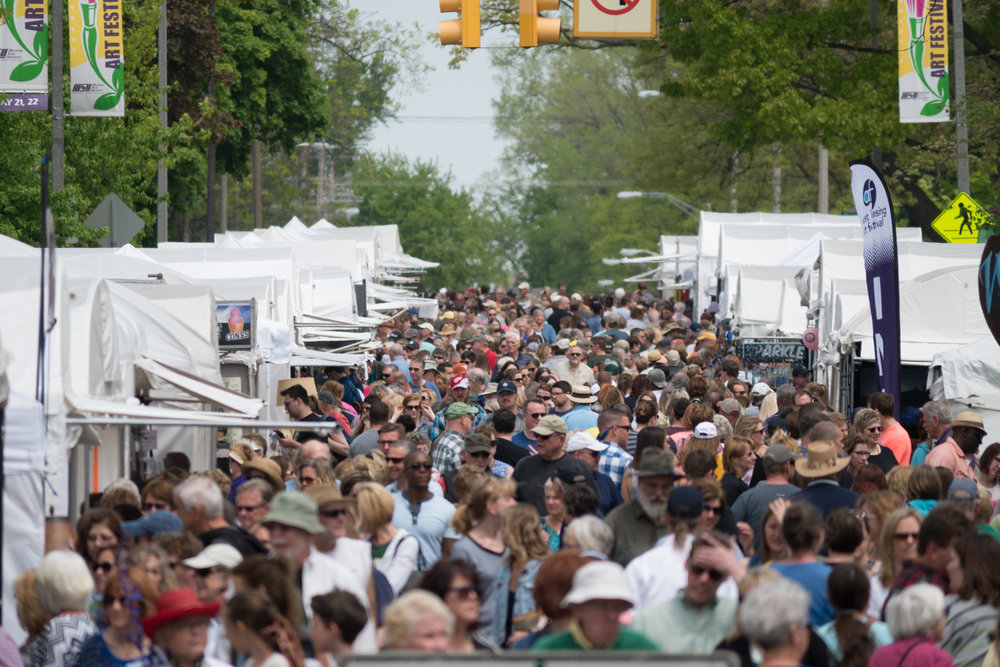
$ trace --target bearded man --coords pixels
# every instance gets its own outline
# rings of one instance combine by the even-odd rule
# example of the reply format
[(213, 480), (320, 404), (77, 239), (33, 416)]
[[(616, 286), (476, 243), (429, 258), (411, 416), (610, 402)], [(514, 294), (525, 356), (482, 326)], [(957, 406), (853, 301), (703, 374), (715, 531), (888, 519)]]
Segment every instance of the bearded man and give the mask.
[(685, 476), (676, 468), (673, 453), (659, 449), (645, 449), (637, 470), (638, 488), (634, 498), (610, 512), (605, 520), (615, 533), (610, 558), (624, 567), (634, 558), (649, 549), (667, 532), (666, 519), (667, 500), (676, 479)]

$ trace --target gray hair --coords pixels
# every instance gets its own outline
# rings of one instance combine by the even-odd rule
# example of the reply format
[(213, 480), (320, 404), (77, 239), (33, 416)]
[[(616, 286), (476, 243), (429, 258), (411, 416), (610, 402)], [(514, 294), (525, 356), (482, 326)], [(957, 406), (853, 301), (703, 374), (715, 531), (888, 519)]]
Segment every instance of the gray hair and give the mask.
[(409, 436), (413, 434), (408, 434), (407, 437), (401, 438), (392, 444), (391, 447), (403, 447), (406, 451), (404, 458), (417, 449), (417, 444)]
[(923, 417), (926, 419), (930, 417), (937, 417), (943, 424), (950, 424), (952, 420), (952, 412), (946, 401), (936, 400), (934, 401), (929, 401), (923, 405), (922, 409)]
[(670, 383), (675, 391), (679, 389), (686, 390), (689, 388), (690, 378), (685, 372), (676, 372), (671, 378)]
[(223, 517), (224, 498), (218, 484), (210, 477), (190, 477), (175, 487), (173, 493), (174, 502), (175, 506), (181, 506), (188, 510), (201, 506), (205, 518), (209, 519)]
[(141, 498), (139, 490), (136, 484), (128, 478), (120, 478), (109, 484), (104, 490), (104, 494), (108, 494), (112, 491), (119, 489), (123, 489), (131, 494), (137, 501), (141, 502)]
[(739, 627), (749, 640), (765, 650), (776, 648), (788, 644), (791, 632), (796, 627), (806, 627), (808, 623), (808, 614), (811, 601), (810, 596), (801, 585), (788, 579), (782, 578), (762, 583), (748, 593), (739, 607), (737, 615)]
[(486, 384), (488, 380), (485, 371), (477, 367), (469, 368), (466, 375), (470, 382), (474, 382), (478, 384)]
[(45, 555), (36, 573), (36, 587), (39, 603), (46, 613), (53, 616), (67, 611), (87, 611), (94, 588), (93, 578), (84, 559), (76, 552), (65, 550), (55, 550)]
[(572, 530), (581, 551), (591, 551), (609, 555), (614, 544), (614, 533), (611, 527), (596, 516), (587, 514), (576, 518), (571, 521), (566, 530), (568, 532)]
[(885, 616), (893, 637), (897, 641), (910, 638), (931, 636), (944, 613), (944, 594), (937, 586), (924, 583), (911, 586), (891, 597), (886, 607)]
[(444, 620), (449, 636), (454, 631), (455, 617), (446, 604), (436, 595), (426, 590), (416, 589), (405, 593), (392, 602), (385, 611), (383, 632), (384, 630), (386, 649), (407, 649), (419, 623), (426, 618)]
[(778, 387), (775, 393), (776, 401), (779, 409), (793, 406), (795, 397), (797, 391), (793, 383), (787, 383)]
[(271, 484), (262, 479), (251, 479), (242, 484), (237, 491), (235, 496), (237, 500), (244, 492), (256, 490), (261, 494), (261, 501), (264, 505), (270, 503), (275, 493)]
[(713, 423), (716, 427), (720, 441), (726, 441), (733, 433), (732, 425), (726, 417), (720, 414), (716, 414), (713, 418)]
[(404, 351), (402, 345), (398, 343), (393, 343), (389, 348), (390, 354), (393, 358), (403, 356)]

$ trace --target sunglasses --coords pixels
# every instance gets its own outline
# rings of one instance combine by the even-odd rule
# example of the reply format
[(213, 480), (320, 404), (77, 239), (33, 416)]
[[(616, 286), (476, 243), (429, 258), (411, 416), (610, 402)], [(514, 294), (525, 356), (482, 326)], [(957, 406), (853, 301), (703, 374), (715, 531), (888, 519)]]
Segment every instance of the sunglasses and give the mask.
[(126, 603), (126, 598), (123, 596), (104, 596), (102, 599), (102, 605), (110, 607), (116, 602), (120, 603), (124, 607)]
[(420, 464), (411, 464), (408, 469), (420, 471), (423, 470), (428, 471), (432, 470), (432, 464), (428, 463), (424, 463)]
[(900, 532), (893, 535), (894, 539), (900, 541), (908, 541), (912, 539), (913, 541), (917, 541), (919, 536), (917, 532)]
[(208, 568), (194, 569), (192, 570), (195, 575), (201, 578), (205, 578), (213, 574), (221, 572), (224, 569), (220, 566), (213, 566)]
[(691, 572), (696, 576), (701, 576), (707, 573), (712, 580), (717, 582), (722, 580), (725, 575), (717, 570), (696, 565), (691, 565)]
[(490, 455), (490, 452), (476, 452), (474, 453), (470, 452), (466, 452), (472, 457), (478, 459), (488, 459)]
[(529, 413), (529, 415), (527, 415), (533, 419), (540, 419), (541, 417), (545, 415), (545, 413), (544, 412), (541, 412), (537, 413)]
[(96, 563), (94, 566), (94, 570), (100, 570), (106, 574), (110, 572), (114, 569), (115, 565), (114, 563), (108, 563)]
[(342, 508), (338, 509), (332, 509), (320, 510), (320, 514), (326, 517), (331, 518), (338, 518), (342, 516), (347, 514), (347, 510)]
[(249, 513), (255, 511), (261, 507), (260, 505), (236, 505), (235, 508), (238, 513)]
[(391, 463), (396, 464), (402, 463), (404, 461), (404, 457), (386, 457), (387, 462)]
[(452, 587), (447, 589), (447, 593), (453, 593), (461, 598), (467, 599), (479, 595), (478, 590), (474, 587), (467, 586), (463, 587)]
[(874, 426), (867, 428), (866, 431), (872, 433), (880, 432), (882, 431), (881, 427), (877, 426)]
[(704, 506), (703, 512), (712, 514), (720, 517), (723, 512), (723, 508), (720, 506), (711, 507), (709, 506)]

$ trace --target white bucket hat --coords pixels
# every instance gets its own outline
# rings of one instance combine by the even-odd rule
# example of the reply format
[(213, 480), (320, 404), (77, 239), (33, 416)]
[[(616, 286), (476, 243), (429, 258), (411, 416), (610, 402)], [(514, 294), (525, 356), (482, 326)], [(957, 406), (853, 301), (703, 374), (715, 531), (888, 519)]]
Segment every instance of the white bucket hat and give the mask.
[(634, 599), (630, 591), (624, 575), (624, 570), (619, 564), (609, 561), (597, 561), (586, 564), (574, 573), (572, 588), (562, 601), (560, 606), (565, 607), (574, 604), (579, 604), (594, 600), (617, 600), (625, 602), (630, 606), (634, 606)]

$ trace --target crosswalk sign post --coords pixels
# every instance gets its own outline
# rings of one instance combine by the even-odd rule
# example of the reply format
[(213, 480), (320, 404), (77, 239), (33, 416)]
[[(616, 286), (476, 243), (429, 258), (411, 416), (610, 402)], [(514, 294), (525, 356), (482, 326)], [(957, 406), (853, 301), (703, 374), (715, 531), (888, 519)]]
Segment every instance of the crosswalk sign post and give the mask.
[(930, 226), (948, 243), (978, 243), (979, 229), (987, 222), (989, 213), (966, 193), (960, 193), (935, 219)]

